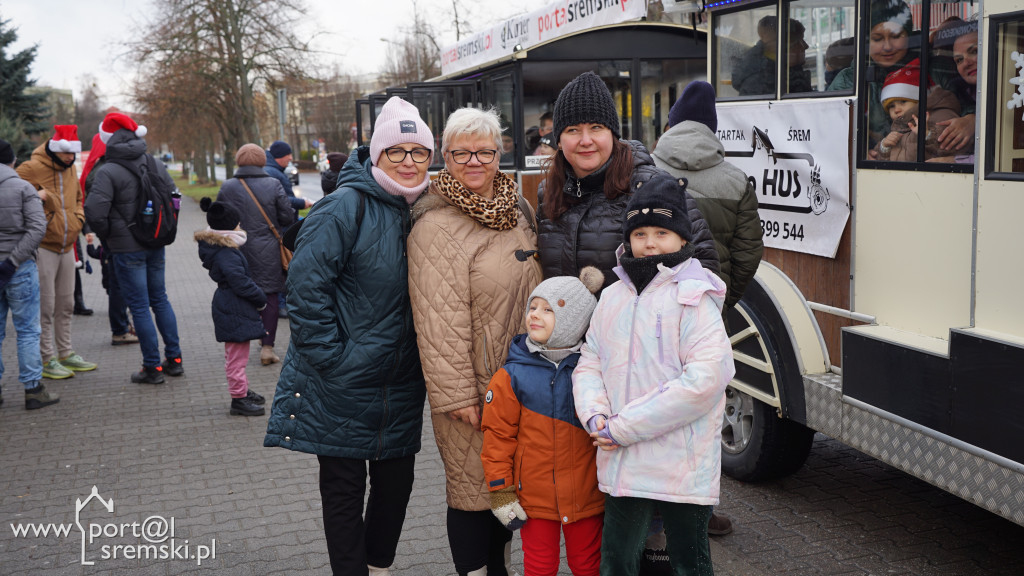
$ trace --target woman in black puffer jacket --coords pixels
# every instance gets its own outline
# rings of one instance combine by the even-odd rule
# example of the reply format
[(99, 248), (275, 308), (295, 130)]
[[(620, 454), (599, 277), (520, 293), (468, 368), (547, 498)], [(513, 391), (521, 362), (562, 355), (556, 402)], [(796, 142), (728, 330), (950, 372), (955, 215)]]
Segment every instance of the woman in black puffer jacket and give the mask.
[[(621, 140), (615, 103), (606, 85), (595, 73), (585, 72), (566, 85), (555, 102), (553, 139), (559, 146), (538, 195), (540, 203), (538, 229), (539, 254), (544, 277), (577, 276), (584, 266), (595, 266), (605, 274), (604, 288), (618, 279), (612, 270), (617, 262), (616, 251), (622, 243), (622, 224), (630, 193), (661, 171), (640, 142)], [(685, 191), (685, 185), (680, 185), (680, 193), (685, 196), (687, 209), (693, 231), (697, 257), (704, 267), (717, 272), (719, 268), (717, 253), (710, 231), (694, 201)]]

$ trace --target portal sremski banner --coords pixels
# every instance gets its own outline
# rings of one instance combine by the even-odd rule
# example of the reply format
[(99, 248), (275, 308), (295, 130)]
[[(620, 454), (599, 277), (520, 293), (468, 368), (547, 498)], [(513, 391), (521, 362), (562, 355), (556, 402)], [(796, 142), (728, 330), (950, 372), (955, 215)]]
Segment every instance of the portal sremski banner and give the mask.
[(745, 172), (755, 185), (765, 246), (834, 258), (850, 213), (850, 99), (829, 99), (718, 105), (718, 136), (725, 148), (727, 160)]
[(646, 15), (646, 0), (560, 0), (530, 13), (510, 18), (443, 49), (441, 55), (442, 74), (447, 75), (512, 54), (516, 46), (525, 49), (557, 37), (595, 27), (633, 20), (638, 20)]

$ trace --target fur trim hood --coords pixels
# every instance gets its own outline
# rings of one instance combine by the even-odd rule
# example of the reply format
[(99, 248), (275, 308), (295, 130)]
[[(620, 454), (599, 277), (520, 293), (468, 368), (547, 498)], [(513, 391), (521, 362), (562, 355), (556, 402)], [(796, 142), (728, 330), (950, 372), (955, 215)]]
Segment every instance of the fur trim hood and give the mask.
[(201, 230), (195, 232), (193, 237), (196, 242), (205, 242), (214, 246), (238, 249), (240, 246), (232, 236), (221, 234), (211, 230)]

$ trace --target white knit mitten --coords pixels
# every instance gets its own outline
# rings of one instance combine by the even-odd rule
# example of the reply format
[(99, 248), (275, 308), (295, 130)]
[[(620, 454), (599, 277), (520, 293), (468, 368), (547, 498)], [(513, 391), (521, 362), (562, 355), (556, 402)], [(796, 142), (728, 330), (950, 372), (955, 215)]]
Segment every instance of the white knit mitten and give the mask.
[(510, 531), (514, 531), (520, 528), (527, 521), (527, 516), (520, 504), (517, 496), (514, 487), (507, 487), (490, 493), (491, 501), (491, 511), (500, 522)]

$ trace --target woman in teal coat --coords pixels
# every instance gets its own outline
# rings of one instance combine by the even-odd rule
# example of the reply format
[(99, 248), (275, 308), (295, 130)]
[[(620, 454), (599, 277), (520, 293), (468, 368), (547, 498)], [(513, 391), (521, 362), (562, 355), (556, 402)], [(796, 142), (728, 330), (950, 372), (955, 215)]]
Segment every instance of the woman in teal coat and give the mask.
[[(384, 574), (393, 562), (413, 481), (414, 455), (419, 451), (425, 393), (409, 298), (406, 240), (410, 227), (410, 205), (426, 189), (434, 139), (415, 107), (396, 97), (387, 102), (378, 117), (371, 143), (352, 154), (339, 175), (339, 188), (313, 206), (297, 237), (287, 281), (291, 340), (282, 368), (264, 444), (318, 455), (325, 531), (333, 573), (349, 575)], [(363, 515), (368, 462), (370, 485), (369, 498)]]

